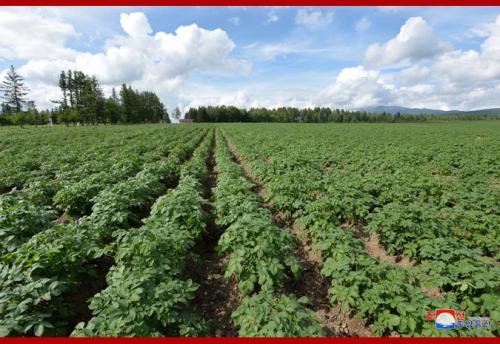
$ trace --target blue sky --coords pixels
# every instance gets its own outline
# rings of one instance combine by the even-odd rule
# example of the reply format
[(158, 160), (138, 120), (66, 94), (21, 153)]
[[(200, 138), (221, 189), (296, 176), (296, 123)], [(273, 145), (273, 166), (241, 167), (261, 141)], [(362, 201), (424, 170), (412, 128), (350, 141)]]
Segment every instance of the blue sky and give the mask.
[(77, 7), (14, 8), (2, 7), (0, 11), (0, 77), (11, 63), (19, 70), (32, 90), (30, 95), (41, 108), (52, 106), (50, 100), (58, 99), (57, 76), (61, 69), (80, 69), (99, 78), (106, 93), (123, 82), (132, 84), (134, 88), (155, 90), (169, 108), (214, 104), (224, 104), (244, 107), (259, 106), (323, 106), (354, 108), (377, 105), (395, 105), (449, 109), (473, 109), (500, 106), (500, 8), (490, 7), (192, 7)]

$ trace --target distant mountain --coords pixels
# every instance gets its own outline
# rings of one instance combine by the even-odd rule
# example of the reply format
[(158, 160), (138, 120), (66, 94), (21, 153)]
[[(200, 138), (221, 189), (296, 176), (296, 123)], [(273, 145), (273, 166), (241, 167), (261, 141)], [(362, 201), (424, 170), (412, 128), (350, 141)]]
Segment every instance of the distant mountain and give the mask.
[(364, 111), (374, 113), (382, 113), (384, 112), (394, 114), (398, 113), (405, 114), (409, 114), (416, 115), (423, 114), (446, 115), (500, 115), (500, 108), (492, 108), (468, 111), (454, 110), (445, 111), (443, 110), (423, 108), (411, 108), (399, 106), (373, 106), (369, 107), (354, 109), (360, 111)]

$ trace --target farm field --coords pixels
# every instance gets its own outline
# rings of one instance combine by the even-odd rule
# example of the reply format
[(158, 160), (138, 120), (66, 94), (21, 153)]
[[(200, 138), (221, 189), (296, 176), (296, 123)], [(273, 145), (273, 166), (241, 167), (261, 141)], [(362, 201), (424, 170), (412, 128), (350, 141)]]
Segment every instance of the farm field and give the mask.
[[(499, 336), (500, 311), (500, 121), (446, 122), (390, 124), (217, 124), (49, 127), (24, 129), (0, 128), (0, 336), (393, 336)], [(425, 312), (440, 309), (464, 310), (466, 317), (490, 317), (491, 328), (438, 330)]]

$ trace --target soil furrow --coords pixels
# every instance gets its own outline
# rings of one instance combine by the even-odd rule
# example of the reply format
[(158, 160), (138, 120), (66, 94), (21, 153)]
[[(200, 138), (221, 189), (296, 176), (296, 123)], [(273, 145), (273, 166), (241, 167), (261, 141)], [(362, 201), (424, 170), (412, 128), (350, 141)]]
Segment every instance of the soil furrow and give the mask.
[[(77, 284), (73, 292), (67, 293), (62, 296), (65, 303), (67, 303), (72, 313), (68, 320), (68, 329), (70, 333), (79, 322), (88, 322), (92, 317), (92, 312), (89, 307), (91, 298), (95, 295), (108, 287), (106, 278), (110, 269), (115, 264), (113, 255), (106, 255), (96, 259), (89, 261), (85, 259), (82, 260), (82, 265), (87, 266), (88, 270), (84, 274)], [(133, 230), (140, 228), (143, 224), (143, 220), (149, 216), (152, 205), (154, 201), (144, 203), (141, 207), (135, 208), (131, 211), (137, 216), (129, 220), (128, 229)], [(172, 181), (165, 184), (168, 190), (177, 187), (179, 180), (179, 176)], [(206, 132), (195, 144), (193, 151), (199, 146), (208, 133)], [(71, 217), (67, 218), (62, 216), (58, 219), (63, 223), (70, 222)]]
[[(270, 202), (264, 205), (270, 210), (273, 215), (276, 225), (291, 232), (299, 238), (299, 244), (294, 254), (299, 261), (303, 269), (303, 273), (300, 279), (296, 281), (291, 280), (285, 287), (287, 293), (294, 293), (299, 297), (306, 296), (310, 302), (310, 307), (317, 315), (321, 322), (321, 324), (328, 336), (370, 336), (371, 334), (363, 319), (359, 318), (350, 318), (349, 315), (342, 312), (340, 305), (332, 308), (328, 291), (331, 286), (330, 281), (322, 276), (320, 272), (323, 264), (321, 257), (312, 250), (312, 244), (303, 231), (298, 227), (293, 226), (290, 222), (284, 221), (284, 217), (282, 213), (276, 210)], [(223, 136), (235, 161), (239, 163), (243, 170), (246, 177), (254, 183), (256, 192), (260, 197), (263, 203), (266, 190), (263, 184), (252, 174), (247, 161), (238, 153), (236, 146), (229, 141), (224, 131), (222, 130)]]
[[(217, 244), (224, 230), (216, 225), (213, 207), (210, 203), (206, 203), (203, 208), (207, 215), (207, 235), (194, 246), (193, 251), (195, 255), (187, 265), (189, 267), (187, 273), (190, 278), (200, 285), (193, 303), (195, 311), (208, 321), (208, 336), (215, 337), (236, 337), (238, 332), (231, 320), (231, 314), (241, 302), (234, 279), (224, 279), (224, 267), (228, 257), (219, 255), (216, 250)], [(216, 146), (215, 133), (213, 131), (210, 155), (207, 160), (208, 176), (203, 182), (203, 195), (206, 200), (212, 201), (212, 190), (217, 184), (217, 174), (215, 170), (215, 158), (214, 154)]]
[(345, 224), (340, 227), (350, 229), (356, 237), (362, 240), (364, 244), (366, 250), (369, 255), (376, 259), (384, 261), (394, 266), (399, 266), (403, 268), (410, 268), (416, 265), (416, 262), (407, 257), (403, 256), (397, 256), (388, 254), (386, 250), (380, 242), (379, 235), (376, 233), (369, 233), (365, 232), (361, 224), (350, 226), (352, 225)]
[[(419, 265), (416, 261), (402, 255), (390, 255), (380, 241), (378, 233), (368, 233), (364, 231), (362, 224), (357, 224), (353, 225), (349, 224), (343, 224), (341, 227), (352, 231), (355, 237), (363, 241), (367, 254), (378, 260), (386, 262), (393, 266), (395, 266), (406, 269), (410, 269)], [(435, 299), (443, 299), (443, 294), (439, 287), (428, 288), (422, 285), (421, 289), (424, 294)]]

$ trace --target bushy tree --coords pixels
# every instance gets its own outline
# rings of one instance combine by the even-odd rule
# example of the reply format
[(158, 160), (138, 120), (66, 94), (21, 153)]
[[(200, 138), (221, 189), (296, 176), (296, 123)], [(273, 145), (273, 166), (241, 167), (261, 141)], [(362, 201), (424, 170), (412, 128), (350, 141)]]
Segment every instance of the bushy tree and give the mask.
[[(95, 124), (102, 120), (105, 116), (105, 109), (106, 103), (103, 91), (99, 84), (98, 80), (94, 77), (87, 76), (82, 72), (69, 70), (67, 73), (62, 71), (59, 78), (59, 86), (63, 94), (63, 98), (57, 102), (60, 106), (60, 111), (73, 110), (78, 112), (79, 121), (83, 123), (90, 123)], [(59, 117), (63, 118), (67, 115), (63, 114)]]
[(105, 103), (104, 116), (104, 123), (113, 123), (124, 122), (123, 117), (122, 119), (123, 110), (114, 88), (112, 90), (112, 96), (106, 99)]
[(162, 121), (170, 122), (167, 113), (163, 104), (155, 93), (147, 91), (141, 92), (134, 90), (129, 86), (122, 84), (120, 91), (120, 102), (122, 107), (124, 122), (131, 123), (152, 123)]

